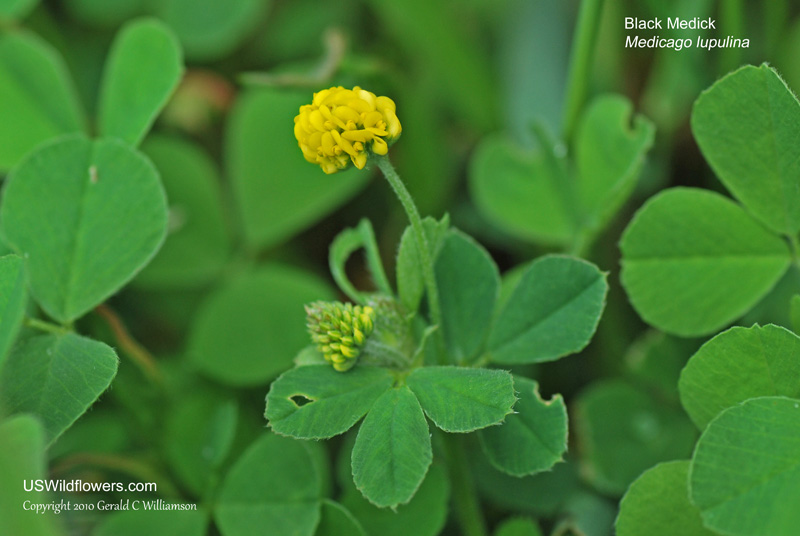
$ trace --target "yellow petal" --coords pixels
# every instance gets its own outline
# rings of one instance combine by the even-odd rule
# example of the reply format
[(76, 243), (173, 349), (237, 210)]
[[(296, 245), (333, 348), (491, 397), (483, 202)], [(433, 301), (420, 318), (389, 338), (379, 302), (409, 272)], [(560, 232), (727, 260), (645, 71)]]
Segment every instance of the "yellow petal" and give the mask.
[(360, 117), (358, 112), (349, 107), (345, 106), (337, 106), (332, 112), (335, 116), (345, 121), (349, 121), (358, 122)]
[(378, 111), (373, 111), (366, 114), (363, 120), (363, 123), (366, 128), (374, 127), (379, 121), (383, 120), (383, 115)]
[(378, 155), (383, 155), (387, 154), (388, 150), (388, 145), (383, 139), (379, 137), (375, 137), (373, 141), (372, 148), (373, 152)]
[(335, 142), (331, 132), (324, 132), (321, 137), (321, 146), (324, 154), (330, 156), (334, 156)]
[(324, 131), (326, 130), (324, 126), (325, 119), (320, 110), (313, 110), (308, 116), (309, 123), (318, 131)]
[(366, 130), (355, 130), (353, 131), (346, 131), (341, 134), (343, 138), (351, 141), (355, 141), (366, 142), (372, 140), (374, 133), (370, 131)]
[(377, 110), (383, 113), (390, 111), (394, 114), (396, 111), (396, 106), (393, 100), (389, 98), (384, 96), (376, 97), (376, 106)]
[(356, 168), (361, 169), (365, 167), (367, 160), (367, 154), (364, 150), (356, 155), (351, 157), (351, 159)]
[(331, 133), (338, 146), (340, 147), (352, 157), (357, 155), (357, 153), (350, 142), (343, 138), (340, 133), (334, 130)]

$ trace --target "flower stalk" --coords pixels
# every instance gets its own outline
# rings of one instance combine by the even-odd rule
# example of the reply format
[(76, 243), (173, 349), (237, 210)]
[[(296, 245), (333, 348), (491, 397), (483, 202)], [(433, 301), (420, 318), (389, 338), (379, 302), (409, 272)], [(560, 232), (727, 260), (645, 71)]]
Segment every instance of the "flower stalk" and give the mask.
[(577, 25), (574, 35), (571, 54), (563, 123), (563, 139), (569, 142), (577, 125), (587, 95), (591, 68), (604, 0), (582, 0)]
[(430, 254), (430, 249), (419, 212), (410, 194), (387, 156), (375, 156), (379, 168), (391, 186), (401, 203), (411, 224), (416, 241), (423, 272), (423, 278), (427, 292), (431, 321), (433, 325), (439, 326), (434, 335), (436, 338), (441, 361), (444, 357), (444, 343), (441, 332), (442, 320), (438, 289), (435, 277), (433, 261)]

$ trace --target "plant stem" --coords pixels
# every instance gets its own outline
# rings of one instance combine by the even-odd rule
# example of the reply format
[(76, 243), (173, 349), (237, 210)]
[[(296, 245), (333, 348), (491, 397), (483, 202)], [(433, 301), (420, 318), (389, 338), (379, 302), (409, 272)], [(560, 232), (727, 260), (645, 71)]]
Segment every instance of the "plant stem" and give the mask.
[(445, 448), (455, 512), (464, 536), (487, 536), (488, 532), (478, 499), (464, 444), (465, 437), (454, 434), (442, 433), (443, 444)]
[(71, 333), (71, 329), (34, 318), (29, 317), (25, 319), (24, 324), (28, 327), (40, 330), (51, 334), (60, 335)]
[(444, 359), (444, 343), (441, 331), (442, 321), (438, 287), (436, 282), (433, 262), (419, 212), (410, 194), (387, 156), (376, 156), (378, 166), (401, 202), (410, 222), (415, 236), (423, 273), (423, 277), (426, 288), (432, 324), (439, 326), (435, 334), (439, 351), (440, 361)]
[(603, 0), (582, 0), (575, 32), (573, 38), (564, 114), (563, 133), (564, 140), (569, 141), (573, 134), (586, 98), (595, 43), (600, 23)]
[(94, 309), (106, 322), (112, 331), (120, 347), (135, 363), (149, 380), (160, 387), (163, 387), (163, 379), (155, 359), (143, 346), (130, 335), (126, 327), (120, 318), (111, 308), (104, 304), (101, 304)]
[[(720, 35), (738, 37), (743, 34), (745, 19), (744, 6), (742, 0), (727, 0), (720, 3)], [(739, 67), (741, 63), (742, 56), (740, 47), (723, 48), (720, 52), (720, 74), (727, 73)]]

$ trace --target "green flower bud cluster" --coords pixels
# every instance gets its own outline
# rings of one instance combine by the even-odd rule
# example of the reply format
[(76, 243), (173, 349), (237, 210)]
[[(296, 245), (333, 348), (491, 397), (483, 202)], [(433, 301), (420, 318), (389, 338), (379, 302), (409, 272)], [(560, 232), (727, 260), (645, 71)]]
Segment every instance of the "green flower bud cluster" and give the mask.
[(331, 363), (335, 370), (342, 372), (348, 370), (354, 366), (364, 344), (368, 336), (372, 333), (374, 326), (375, 311), (372, 307), (355, 305), (348, 303), (319, 301), (309, 304), (305, 308), (307, 315), (307, 325), (313, 341), (327, 362)]

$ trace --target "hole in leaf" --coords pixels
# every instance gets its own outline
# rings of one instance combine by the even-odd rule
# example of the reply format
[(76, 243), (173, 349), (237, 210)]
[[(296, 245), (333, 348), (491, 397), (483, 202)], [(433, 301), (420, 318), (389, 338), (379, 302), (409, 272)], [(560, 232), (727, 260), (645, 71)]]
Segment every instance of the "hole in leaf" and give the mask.
[(289, 399), (293, 404), (299, 408), (314, 401), (314, 400), (307, 397), (301, 394), (295, 394), (297, 395), (292, 395)]

